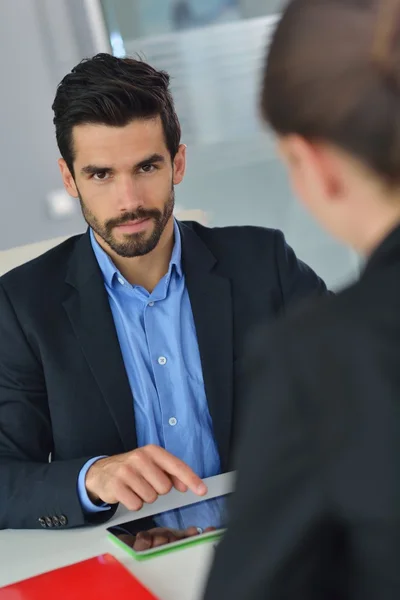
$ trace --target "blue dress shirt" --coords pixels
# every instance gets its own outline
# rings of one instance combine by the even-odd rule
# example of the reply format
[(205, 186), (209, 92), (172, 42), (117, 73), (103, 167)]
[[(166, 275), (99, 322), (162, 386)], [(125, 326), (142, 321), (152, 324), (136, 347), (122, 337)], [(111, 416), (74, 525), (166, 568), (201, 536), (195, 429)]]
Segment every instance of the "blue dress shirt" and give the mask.
[[(168, 271), (151, 293), (139, 286), (132, 285), (123, 277), (107, 254), (102, 249), (91, 232), (92, 247), (103, 275), (126, 370), (134, 399), (134, 411), (138, 447), (154, 444), (162, 447), (185, 462), (201, 478), (220, 474), (220, 461), (205, 393), (201, 364), (195, 327), (190, 301), (181, 264), (181, 237), (178, 224), (174, 221), (174, 246)], [(217, 499), (172, 511), (156, 524), (181, 529), (194, 525), (203, 528), (211, 525), (219, 527), (222, 507)], [(89, 500), (85, 487), (85, 477), (88, 469), (99, 457), (95, 457), (83, 467), (78, 480), (78, 491), (82, 506), (87, 513), (109, 509), (108, 505), (96, 506)]]

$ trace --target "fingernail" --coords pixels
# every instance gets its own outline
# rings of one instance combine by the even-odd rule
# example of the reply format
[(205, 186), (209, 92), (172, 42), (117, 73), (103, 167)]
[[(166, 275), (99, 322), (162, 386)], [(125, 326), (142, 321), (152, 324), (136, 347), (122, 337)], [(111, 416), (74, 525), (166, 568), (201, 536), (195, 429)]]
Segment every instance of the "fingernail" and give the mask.
[(201, 494), (205, 494), (207, 492), (207, 488), (205, 484), (203, 483), (201, 483), (197, 488), (197, 493)]

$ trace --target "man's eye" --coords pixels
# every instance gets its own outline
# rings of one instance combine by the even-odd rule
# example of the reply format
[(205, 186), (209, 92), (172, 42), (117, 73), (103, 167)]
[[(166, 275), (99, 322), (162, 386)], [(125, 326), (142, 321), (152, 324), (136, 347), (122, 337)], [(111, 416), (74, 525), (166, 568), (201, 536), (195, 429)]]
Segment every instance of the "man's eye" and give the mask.
[(110, 174), (106, 172), (101, 171), (93, 174), (93, 179), (97, 181), (104, 181), (110, 178)]
[(141, 167), (141, 171), (145, 173), (150, 173), (154, 171), (156, 167), (152, 164), (147, 164), (149, 165), (144, 165)]

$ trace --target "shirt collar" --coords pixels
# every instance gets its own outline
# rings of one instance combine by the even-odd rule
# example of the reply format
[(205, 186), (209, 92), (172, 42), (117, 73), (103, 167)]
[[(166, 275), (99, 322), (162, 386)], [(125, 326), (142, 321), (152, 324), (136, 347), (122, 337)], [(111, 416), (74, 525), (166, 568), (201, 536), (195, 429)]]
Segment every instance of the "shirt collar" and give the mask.
[(179, 277), (183, 277), (182, 264), (182, 248), (181, 233), (176, 219), (174, 219), (174, 245), (171, 257), (170, 266), (170, 271), (174, 265), (176, 270)]
[[(106, 283), (111, 288), (114, 284), (114, 279), (122, 276), (110, 257), (101, 247), (95, 238), (93, 230), (90, 228), (90, 236), (92, 248)], [(168, 273), (168, 280), (174, 266), (176, 271), (176, 272), (179, 277), (183, 276), (181, 254), (182, 254), (181, 239), (181, 234), (176, 219), (174, 219), (174, 245), (171, 257)]]

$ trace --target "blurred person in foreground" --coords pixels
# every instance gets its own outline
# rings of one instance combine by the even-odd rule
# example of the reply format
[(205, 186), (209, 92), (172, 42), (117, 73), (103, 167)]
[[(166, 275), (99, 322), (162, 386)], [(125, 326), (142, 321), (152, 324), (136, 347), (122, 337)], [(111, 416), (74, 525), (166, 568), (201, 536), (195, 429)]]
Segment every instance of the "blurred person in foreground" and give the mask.
[(206, 595), (206, 600), (237, 600), (391, 600), (400, 599), (400, 0), (294, 0), (288, 5), (274, 35), (266, 66), (262, 94), (262, 114), (278, 135), (279, 150), (287, 166), (295, 192), (315, 216), (331, 233), (368, 258), (361, 280), (341, 293), (258, 332), (245, 364), (250, 410), (239, 454), (237, 491), (233, 499), (228, 532), (218, 549)]
[[(232, 453), (243, 410), (236, 402), (238, 375), (237, 367), (248, 331), (263, 319), (272, 320), (305, 297), (327, 293), (324, 282), (295, 256), (279, 231), (258, 227), (208, 228), (194, 222), (178, 222), (174, 217), (175, 187), (185, 178), (186, 146), (181, 143), (181, 130), (169, 87), (169, 76), (141, 61), (100, 54), (77, 65), (59, 84), (53, 106), (56, 136), (61, 156), (59, 164), (65, 189), (79, 202), (88, 227), (86, 234), (73, 237), (37, 259), (6, 274), (0, 280), (0, 528), (70, 527), (104, 522), (113, 516), (119, 502), (133, 512), (174, 488), (203, 496), (208, 489), (201, 479), (233, 469)], [(217, 499), (176, 510), (155, 525), (177, 529), (217, 525), (221, 507)]]

